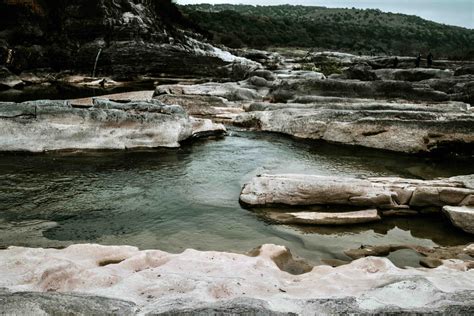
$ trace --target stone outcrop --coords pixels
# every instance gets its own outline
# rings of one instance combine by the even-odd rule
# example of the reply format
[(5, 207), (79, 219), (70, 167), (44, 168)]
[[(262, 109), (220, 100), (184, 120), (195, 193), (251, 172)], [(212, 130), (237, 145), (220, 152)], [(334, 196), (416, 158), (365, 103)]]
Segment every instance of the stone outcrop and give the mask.
[(0, 151), (22, 151), (39, 152), (51, 150), (80, 149), (116, 149), (139, 148), (168, 147), (178, 147), (180, 142), (194, 136), (214, 134), (222, 134), (225, 130), (224, 126), (203, 120), (192, 120), (180, 106), (174, 105), (166, 105), (157, 101), (139, 101), (119, 103), (103, 99), (94, 99), (94, 106), (86, 108), (80, 108), (72, 107), (70, 101), (36, 101), (21, 103), (6, 103), (0, 104)]
[(189, 249), (180, 254), (172, 254), (156, 250), (141, 251), (134, 247), (126, 246), (103, 246), (86, 244), (71, 246), (61, 250), (12, 247), (0, 251), (0, 309), (1, 313), (28, 311), (58, 313), (65, 310), (86, 313), (100, 313), (113, 311), (117, 314), (201, 313), (242, 312), (252, 314), (287, 315), (291, 313), (302, 314), (330, 314), (336, 312), (346, 313), (375, 314), (382, 312), (413, 313), (443, 312), (458, 314), (469, 314), (473, 307), (474, 277), (471, 270), (467, 271), (467, 263), (459, 260), (442, 260), (442, 267), (436, 269), (396, 268), (387, 258), (365, 257), (339, 267), (318, 266), (292, 273), (285, 271), (289, 265), (295, 265), (290, 252), (285, 247), (265, 244), (248, 255), (209, 251), (203, 252)]
[(443, 211), (455, 226), (469, 233), (474, 234), (474, 204), (473, 199), (474, 201), (474, 197), (472, 194), (469, 198), (470, 200), (465, 202), (470, 204), (463, 206), (444, 206)]
[(324, 98), (315, 103), (306, 104), (290, 103), (272, 103), (249, 105), (246, 112), (238, 116), (234, 120), (235, 125), (250, 127), (258, 130), (288, 134), (300, 138), (319, 139), (335, 143), (361, 146), (410, 153), (433, 152), (448, 152), (453, 151), (470, 155), (474, 141), (474, 116), (468, 105), (460, 103), (441, 103), (423, 104), (386, 102), (382, 101), (338, 102), (325, 102)]
[(362, 207), (375, 207), (383, 209), (402, 208), (415, 208), (435, 206), (439, 207), (447, 205), (457, 206), (462, 205), (474, 206), (474, 188), (469, 184), (473, 176), (460, 177), (436, 180), (423, 180), (396, 178), (372, 178), (362, 179), (339, 177), (293, 174), (284, 174), (280, 175), (261, 175), (253, 178), (249, 183), (245, 184), (241, 192), (240, 201), (248, 206), (283, 205), (346, 205)]
[(123, 81), (145, 76), (152, 77), (175, 76), (188, 78), (194, 76), (210, 78), (229, 78), (242, 79), (257, 63), (234, 55), (205, 43), (203, 38), (210, 35), (185, 18), (171, 0), (133, 0), (39, 1), (5, 1), (0, 4), (0, 19), (2, 23), (2, 31), (0, 35), (0, 64), (5, 64), (8, 69), (22, 78), (21, 73), (51, 73), (70, 72), (95, 76), (109, 76), (116, 80)]
[(336, 225), (341, 224), (354, 224), (379, 220), (379, 215), (376, 209), (381, 210), (382, 215), (393, 216), (400, 212), (407, 212), (411, 215), (427, 208), (435, 208), (439, 211), (443, 206), (454, 225), (472, 234), (474, 197), (474, 188), (472, 184), (473, 175), (436, 180), (423, 180), (396, 178), (372, 178), (362, 179), (339, 177), (293, 174), (283, 174), (279, 175), (261, 175), (254, 178), (248, 183), (243, 186), (240, 196), (240, 202), (249, 207), (296, 206), (311, 206), (315, 205), (356, 207), (360, 209), (375, 208), (371, 210), (340, 212), (329, 209), (325, 211), (311, 211), (294, 209), (293, 211), (268, 212), (263, 216), (281, 223), (294, 224)]

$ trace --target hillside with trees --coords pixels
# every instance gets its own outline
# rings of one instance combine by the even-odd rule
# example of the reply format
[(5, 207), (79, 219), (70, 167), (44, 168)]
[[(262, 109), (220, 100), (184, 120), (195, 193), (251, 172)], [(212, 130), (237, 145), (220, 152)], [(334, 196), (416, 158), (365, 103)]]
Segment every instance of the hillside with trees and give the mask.
[(441, 24), (414, 16), (384, 12), (372, 9), (338, 9), (319, 7), (283, 5), (272, 6), (233, 5), (225, 4), (219, 5), (200, 4), (181, 6), (183, 13), (191, 20), (204, 29), (210, 31), (214, 42), (234, 48), (244, 47), (263, 48), (271, 46), (298, 47), (335, 50), (365, 54), (384, 54), (413, 55), (419, 52), (425, 54), (429, 51), (438, 56), (460, 59), (474, 59), (474, 30)]

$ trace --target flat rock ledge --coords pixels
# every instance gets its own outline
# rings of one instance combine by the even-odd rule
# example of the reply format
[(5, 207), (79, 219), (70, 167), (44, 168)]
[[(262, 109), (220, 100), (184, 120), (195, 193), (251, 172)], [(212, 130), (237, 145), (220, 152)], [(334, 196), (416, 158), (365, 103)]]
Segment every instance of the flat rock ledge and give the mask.
[(39, 152), (55, 150), (90, 150), (171, 147), (179, 147), (180, 142), (193, 137), (205, 136), (225, 133), (225, 127), (221, 124), (214, 124), (209, 120), (191, 118), (179, 105), (166, 105), (156, 100), (121, 102), (115, 102), (105, 99), (93, 99), (93, 105), (89, 107), (75, 107), (68, 101), (53, 101), (49, 100), (18, 103), (0, 103), (0, 151), (16, 151)]
[(335, 268), (328, 266), (316, 266), (298, 273), (289, 273), (287, 267), (296, 263), (287, 247), (272, 245), (263, 245), (248, 255), (211, 251), (205, 252), (188, 249), (178, 255), (156, 250), (140, 250), (130, 246), (106, 246), (83, 244), (70, 246), (62, 250), (50, 249), (13, 247), (0, 251), (0, 313), (11, 314), (48, 314), (69, 313), (74, 315), (93, 314), (140, 315), (178, 313), (184, 315), (196, 313), (227, 315), (241, 314), (254, 315), (322, 315), (346, 313), (371, 314), (392, 312), (425, 314), (438, 313), (469, 315), (474, 311), (474, 270), (468, 270), (466, 263), (459, 260), (443, 260), (442, 265), (435, 269), (415, 268), (399, 269), (386, 258), (366, 257)]
[(288, 224), (301, 224), (324, 225), (341, 225), (356, 224), (372, 222), (382, 220), (375, 208), (370, 210), (344, 212), (291, 212), (287, 213), (273, 212), (268, 213), (267, 217), (278, 222)]
[(320, 140), (334, 143), (367, 147), (407, 153), (444, 153), (448, 152), (463, 153), (471, 156), (474, 151), (474, 113), (468, 104), (460, 102), (428, 103), (416, 103), (403, 101), (393, 102), (365, 99), (358, 100), (330, 97), (314, 97), (306, 96), (289, 103), (254, 103), (246, 108), (246, 112), (235, 117), (233, 121), (235, 125), (251, 128), (262, 131), (275, 132), (290, 135), (298, 138)]
[[(443, 207), (455, 225), (469, 232), (468, 227), (474, 223), (473, 213), (474, 199), (473, 175), (461, 176), (446, 179), (428, 180), (407, 179), (390, 177), (375, 177), (364, 179), (328, 176), (292, 174), (268, 175), (264, 174), (253, 178), (250, 182), (244, 185), (240, 195), (240, 202), (245, 205), (251, 207), (286, 206), (310, 206), (317, 205), (353, 207), (361, 209), (375, 208), (371, 210), (361, 210), (347, 213), (295, 212), (276, 212), (267, 214), (270, 218), (284, 223), (311, 224), (349, 224), (367, 222), (378, 220), (377, 209), (385, 213), (392, 215), (399, 213), (410, 214), (432, 209), (439, 210)], [(463, 206), (463, 208), (450, 208), (445, 206)]]

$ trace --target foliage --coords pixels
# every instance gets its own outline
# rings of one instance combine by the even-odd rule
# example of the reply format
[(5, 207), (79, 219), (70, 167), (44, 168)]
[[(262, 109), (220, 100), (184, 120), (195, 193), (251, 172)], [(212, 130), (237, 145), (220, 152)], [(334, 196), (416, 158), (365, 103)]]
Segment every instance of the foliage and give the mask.
[(239, 42), (248, 47), (263, 48), (268, 46), (305, 47), (335, 50), (366, 54), (383, 54), (414, 55), (419, 52), (426, 54), (431, 50), (436, 57), (467, 58), (472, 59), (474, 55), (474, 30), (427, 21), (419, 17), (392, 13), (384, 13), (379, 10), (337, 9), (318, 7), (284, 5), (278, 6), (260, 6), (223, 4), (219, 5), (200, 4), (194, 5), (180, 6), (185, 15), (202, 28), (214, 34), (214, 41), (223, 44), (229, 43), (231, 37), (233, 47)]

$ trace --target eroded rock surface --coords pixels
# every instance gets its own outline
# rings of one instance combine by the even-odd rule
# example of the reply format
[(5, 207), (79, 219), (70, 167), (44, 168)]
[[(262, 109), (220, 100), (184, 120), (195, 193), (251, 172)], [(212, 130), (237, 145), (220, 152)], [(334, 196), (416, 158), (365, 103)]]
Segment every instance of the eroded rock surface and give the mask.
[[(290, 205), (346, 205), (364, 207), (375, 207), (384, 209), (418, 207), (453, 205), (472, 205), (473, 201), (474, 189), (466, 185), (463, 181), (453, 178), (434, 180), (423, 180), (396, 178), (372, 178), (362, 179), (312, 175), (292, 174), (268, 175), (264, 174), (253, 178), (249, 183), (245, 184), (241, 192), (240, 201), (246, 205), (257, 206), (277, 204)], [(472, 178), (471, 174), (468, 178)]]
[(20, 103), (1, 103), (0, 108), (0, 151), (22, 151), (39, 152), (51, 150), (78, 149), (116, 149), (166, 147), (178, 147), (180, 142), (191, 137), (226, 132), (224, 127), (205, 120), (191, 120), (182, 107), (175, 105), (166, 105), (158, 101), (138, 101), (122, 103), (115, 102), (104, 99), (94, 99), (94, 106), (86, 108), (75, 108), (67, 101), (39, 101)]
[[(136, 313), (141, 314), (174, 312), (188, 313), (199, 312), (246, 312), (252, 314), (294, 313), (303, 315), (342, 312), (372, 313), (392, 311), (397, 312), (453, 312), (459, 314), (473, 312), (474, 273), (460, 260), (443, 261), (443, 266), (436, 269), (397, 268), (386, 258), (367, 257), (339, 267), (317, 266), (301, 274), (291, 274), (280, 269), (291, 256), (285, 247), (270, 245), (261, 246), (252, 256), (220, 252), (187, 250), (180, 254), (171, 254), (156, 250), (141, 251), (134, 247), (121, 246), (74, 245), (61, 250), (13, 247), (0, 251), (0, 287), (5, 289), (0, 295), (0, 312), (23, 310), (19, 300), (35, 311), (64, 311), (70, 304), (72, 311), (100, 312), (112, 308), (117, 313)], [(100, 301), (101, 295), (109, 298)]]
[(239, 115), (233, 120), (236, 125), (254, 128), (258, 130), (282, 133), (302, 138), (326, 140), (330, 142), (376, 148), (409, 153), (432, 152), (448, 152), (453, 151), (470, 155), (474, 141), (474, 116), (468, 105), (458, 102), (422, 104), (364, 100), (348, 102), (335, 98), (325, 102), (324, 98), (312, 99), (313, 103), (261, 103), (253, 104), (246, 108), (247, 112)]

